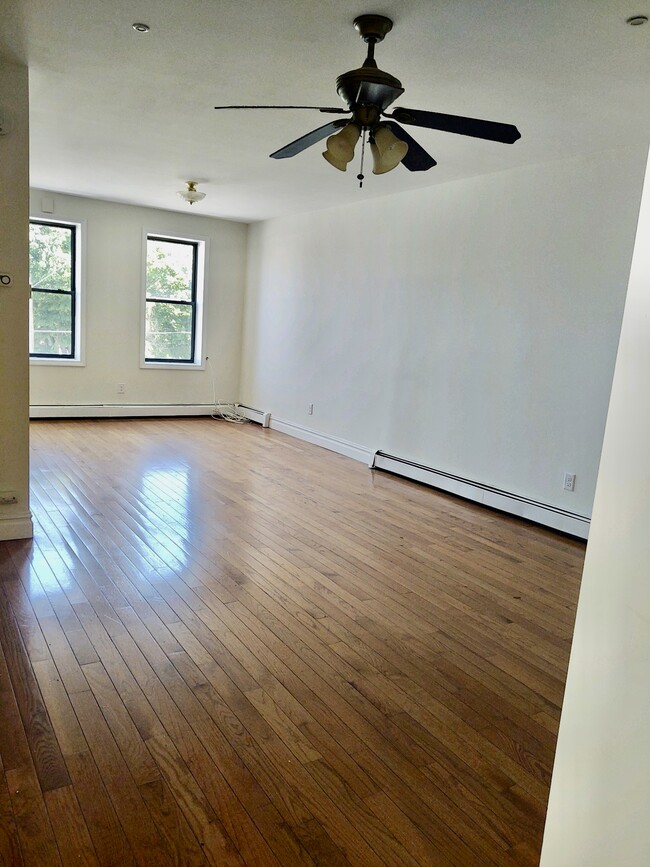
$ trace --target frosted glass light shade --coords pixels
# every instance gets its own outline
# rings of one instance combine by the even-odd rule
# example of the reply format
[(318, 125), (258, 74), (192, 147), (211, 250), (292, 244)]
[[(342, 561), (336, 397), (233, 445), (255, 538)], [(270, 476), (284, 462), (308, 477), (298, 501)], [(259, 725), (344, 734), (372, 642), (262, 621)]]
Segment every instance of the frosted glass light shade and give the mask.
[(355, 146), (359, 138), (361, 131), (360, 126), (354, 123), (349, 123), (338, 132), (328, 138), (326, 143), (327, 149), (323, 153), (323, 157), (332, 165), (341, 171), (346, 171), (347, 164), (353, 159)]
[(187, 181), (187, 190), (178, 191), (178, 195), (191, 205), (202, 200), (206, 197), (206, 193), (200, 192), (196, 189), (197, 182), (193, 181)]
[(341, 171), (346, 171), (349, 160), (342, 160), (331, 153), (331, 152), (327, 150), (322, 153), (322, 155), (326, 160), (326, 161), (336, 168)]
[(371, 150), (373, 158), (373, 174), (380, 174), (388, 172), (395, 168), (402, 160), (406, 155), (408, 151), (408, 144), (397, 138), (389, 128), (385, 126), (379, 126), (374, 132), (374, 143), (371, 142)]

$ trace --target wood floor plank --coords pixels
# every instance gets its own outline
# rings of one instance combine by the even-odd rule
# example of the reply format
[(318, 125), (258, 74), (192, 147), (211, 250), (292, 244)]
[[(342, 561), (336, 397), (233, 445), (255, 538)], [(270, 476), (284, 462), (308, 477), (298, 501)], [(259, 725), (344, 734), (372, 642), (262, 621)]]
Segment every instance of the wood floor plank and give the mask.
[(452, 863), (432, 841), (428, 839), (406, 815), (388, 796), (385, 792), (379, 791), (367, 798), (366, 802), (385, 827), (401, 841), (403, 845), (419, 865), (426, 864), (435, 864), (439, 867), (451, 867)]
[(33, 667), (43, 699), (47, 707), (49, 716), (62, 753), (64, 757), (69, 755), (87, 750), (88, 746), (56, 667), (51, 659), (34, 662)]
[(0, 592), (0, 640), (18, 708), (40, 786), (43, 792), (70, 784), (68, 773), (46, 708), (17, 625), (6, 596)]
[(3, 590), (10, 605), (20, 632), (26, 650), (32, 662), (51, 659), (50, 653), (32, 604), (19, 580), (3, 581)]
[(84, 666), (83, 671), (96, 700), (135, 782), (138, 786), (161, 779), (159, 773), (147, 749), (143, 739), (102, 664), (98, 662)]
[(136, 862), (131, 848), (114, 809), (91, 753), (87, 751), (65, 757), (66, 761), (79, 805), (82, 812), (100, 864), (104, 867), (132, 867)]
[(248, 861), (253, 864), (263, 856), (272, 865), (276, 859), (268, 849), (263, 838), (251, 819), (251, 812), (268, 804), (268, 798), (226, 739), (213, 723), (189, 688), (181, 679), (172, 665), (155, 645), (152, 638), (132, 625), (137, 637), (150, 652), (148, 658), (154, 665), (149, 665), (136, 638), (132, 635), (119, 637), (118, 644), (134, 675), (146, 693), (159, 718), (164, 719), (166, 729), (178, 747), (191, 772), (199, 782), (208, 801), (223, 825), (226, 850), (235, 840)]
[(88, 691), (71, 694), (71, 700), (110, 799), (134, 853), (136, 862), (144, 867), (155, 865), (162, 867), (170, 862), (170, 853), (165, 839), (159, 836), (150, 815), (125, 762), (120, 753), (93, 695)]
[(99, 862), (74, 790), (72, 785), (45, 792), (45, 802), (64, 867), (73, 867), (73, 865), (84, 865), (84, 867), (98, 867)]
[(187, 865), (187, 867), (199, 867), (208, 863), (200, 845), (172, 792), (159, 773), (156, 778), (139, 785), (139, 790), (160, 833), (164, 838), (172, 855), (171, 864)]
[(222, 864), (243, 864), (242, 860), (235, 851), (232, 843), (205, 793), (176, 748), (171, 739), (164, 733), (157, 733), (148, 740), (147, 744), (161, 771), (177, 804), (194, 832), (204, 853), (207, 863), (218, 867)]
[(32, 764), (7, 771), (6, 778), (23, 858), (26, 865), (38, 867), (58, 867), (62, 864), (57, 845), (34, 768)]
[(0, 858), (17, 864), (194, 865), (253, 867), (403, 867), (521, 867), (538, 861), (583, 556), (583, 543), (379, 471), (270, 430), (206, 419), (40, 421), (32, 424), (32, 481), (33, 541), (0, 543)]
[(22, 721), (1, 645), (0, 643), (0, 759), (6, 771), (28, 765), (31, 760), (31, 756), (25, 729)]
[(17, 829), (3, 765), (0, 756), (0, 864), (21, 867), (24, 863), (20, 847)]

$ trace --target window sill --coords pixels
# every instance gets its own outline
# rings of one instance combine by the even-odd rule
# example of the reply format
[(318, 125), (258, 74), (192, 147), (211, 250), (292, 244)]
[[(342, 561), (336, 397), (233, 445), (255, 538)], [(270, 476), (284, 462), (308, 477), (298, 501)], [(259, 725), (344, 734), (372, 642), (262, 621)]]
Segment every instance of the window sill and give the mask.
[(168, 362), (162, 361), (160, 362), (143, 362), (139, 365), (141, 369), (172, 369), (190, 371), (201, 371), (207, 369), (204, 363), (190, 363)]
[(30, 365), (39, 366), (58, 366), (81, 367), (86, 367), (85, 361), (77, 359), (57, 358), (40, 358), (30, 357), (29, 361)]

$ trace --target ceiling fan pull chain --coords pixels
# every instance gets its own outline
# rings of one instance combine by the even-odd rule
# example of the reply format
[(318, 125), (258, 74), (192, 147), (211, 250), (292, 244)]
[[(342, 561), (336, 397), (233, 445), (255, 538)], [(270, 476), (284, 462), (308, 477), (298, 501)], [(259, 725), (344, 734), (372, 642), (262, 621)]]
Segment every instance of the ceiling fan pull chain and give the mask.
[(364, 129), (362, 136), (362, 143), (361, 158), (360, 171), (356, 178), (359, 180), (359, 187), (362, 188), (364, 179), (363, 168), (364, 159), (365, 151), (366, 133)]

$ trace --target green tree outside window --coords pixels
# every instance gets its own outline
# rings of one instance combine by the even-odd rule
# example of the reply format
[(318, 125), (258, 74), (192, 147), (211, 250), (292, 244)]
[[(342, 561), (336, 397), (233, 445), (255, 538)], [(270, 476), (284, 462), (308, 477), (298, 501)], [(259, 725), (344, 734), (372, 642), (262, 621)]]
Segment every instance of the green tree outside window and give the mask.
[(74, 357), (75, 347), (76, 269), (75, 264), (76, 226), (31, 221), (30, 226), (29, 261), (30, 267), (30, 282), (32, 289), (30, 308), (30, 355), (37, 357)]
[(148, 235), (147, 242), (145, 333), (145, 361), (194, 362), (194, 337), (196, 325), (196, 279), (198, 246), (197, 242), (166, 239)]

